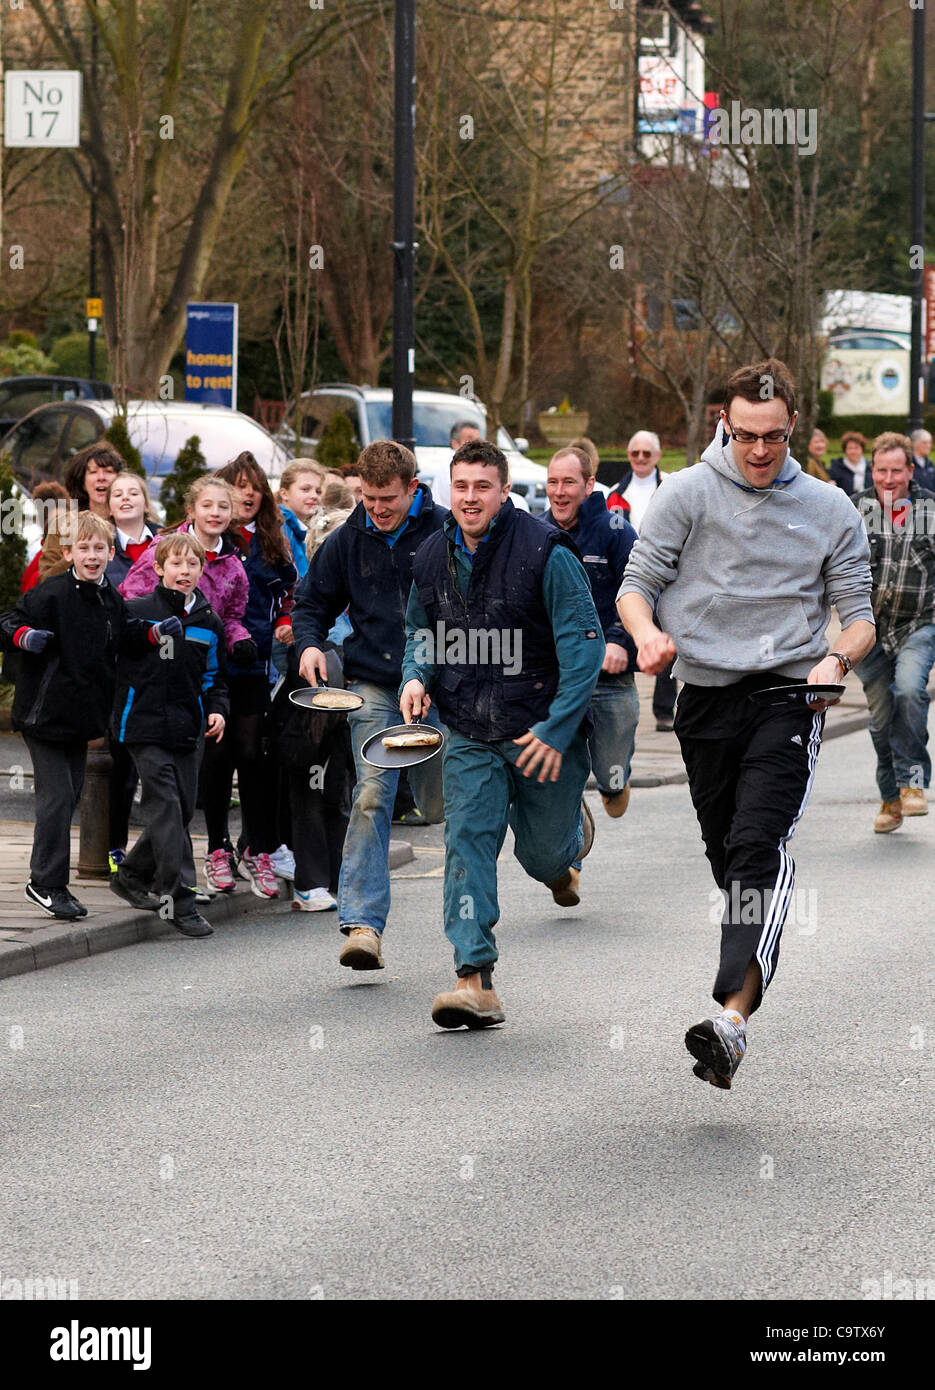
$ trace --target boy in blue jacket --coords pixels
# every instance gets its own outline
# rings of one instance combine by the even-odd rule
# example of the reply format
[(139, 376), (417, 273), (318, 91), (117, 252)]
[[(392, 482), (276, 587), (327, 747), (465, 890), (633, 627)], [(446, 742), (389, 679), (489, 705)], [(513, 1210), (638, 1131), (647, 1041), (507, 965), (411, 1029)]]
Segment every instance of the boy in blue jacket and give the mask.
[(196, 536), (186, 532), (173, 532), (159, 538), (153, 564), (160, 581), (154, 592), (128, 602), (128, 612), (159, 627), (174, 618), (179, 632), (162, 642), (158, 660), (124, 658), (118, 663), (116, 696), (113, 709), (112, 737), (128, 748), (141, 778), (144, 830), (110, 881), (111, 891), (136, 907), (154, 911), (170, 904), (169, 920), (184, 935), (203, 938), (213, 930), (196, 909), (196, 876), (188, 827), (195, 807), (202, 736), (221, 740), (229, 705), (223, 667), (225, 643), (223, 626), (197, 587), (206, 555)]

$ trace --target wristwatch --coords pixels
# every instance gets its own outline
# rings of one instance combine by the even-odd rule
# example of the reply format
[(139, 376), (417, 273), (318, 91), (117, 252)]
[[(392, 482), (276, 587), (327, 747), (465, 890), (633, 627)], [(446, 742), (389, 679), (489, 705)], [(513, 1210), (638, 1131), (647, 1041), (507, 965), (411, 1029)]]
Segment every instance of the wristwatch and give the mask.
[(841, 653), (837, 652), (833, 652), (829, 654), (840, 663), (843, 674), (845, 678), (852, 668), (853, 664), (849, 658)]

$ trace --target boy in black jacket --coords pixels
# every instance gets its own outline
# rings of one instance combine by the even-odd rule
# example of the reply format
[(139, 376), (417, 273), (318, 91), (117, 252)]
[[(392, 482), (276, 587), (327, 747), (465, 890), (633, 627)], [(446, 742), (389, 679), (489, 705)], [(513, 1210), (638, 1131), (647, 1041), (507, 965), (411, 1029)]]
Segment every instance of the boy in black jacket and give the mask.
[(67, 920), (87, 916), (87, 909), (68, 891), (71, 819), (82, 790), (88, 741), (106, 734), (113, 698), (115, 665), (119, 650), (140, 652), (142, 660), (155, 664), (160, 638), (182, 630), (177, 618), (154, 626), (128, 615), (126, 603), (105, 577), (105, 568), (113, 553), (113, 530), (109, 523), (90, 512), (79, 512), (61, 536), (62, 551), (71, 568), (31, 589), (16, 608), (0, 617), (0, 640), (5, 650), (18, 649), (17, 675), (12, 717), (13, 728), (23, 734), (33, 764), (35, 797), (35, 831), (26, 898), (52, 917)]
[(127, 747), (139, 772), (142, 789), (141, 811), (145, 829), (111, 879), (111, 890), (133, 906), (154, 911), (169, 906), (168, 919), (185, 935), (197, 937), (212, 935), (212, 929), (196, 909), (196, 876), (188, 827), (195, 807), (202, 734), (218, 741), (223, 735), (229, 702), (223, 668), (225, 641), (223, 625), (196, 586), (205, 562), (204, 548), (192, 533), (174, 532), (159, 538), (152, 563), (161, 582), (152, 593), (129, 601), (128, 612), (159, 627), (172, 618), (179, 624), (178, 636), (162, 643), (158, 661), (126, 657), (119, 661), (111, 730), (113, 739)]

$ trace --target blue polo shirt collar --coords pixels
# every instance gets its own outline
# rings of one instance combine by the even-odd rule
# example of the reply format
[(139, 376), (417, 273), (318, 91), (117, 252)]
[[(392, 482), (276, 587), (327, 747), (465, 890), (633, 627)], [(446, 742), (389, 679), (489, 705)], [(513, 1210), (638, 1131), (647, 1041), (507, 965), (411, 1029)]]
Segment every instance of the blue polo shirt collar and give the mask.
[(425, 494), (423, 488), (418, 485), (407, 515), (403, 522), (392, 532), (381, 532), (365, 510), (365, 522), (366, 528), (383, 536), (391, 548), (396, 542), (405, 530), (410, 520), (418, 517), (423, 507)]

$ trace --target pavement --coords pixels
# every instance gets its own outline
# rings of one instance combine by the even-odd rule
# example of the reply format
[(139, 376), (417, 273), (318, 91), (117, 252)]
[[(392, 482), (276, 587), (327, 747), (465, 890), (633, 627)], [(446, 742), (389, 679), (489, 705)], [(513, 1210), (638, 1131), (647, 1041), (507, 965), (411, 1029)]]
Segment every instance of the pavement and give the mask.
[[(682, 1041), (685, 1029), (709, 1013), (719, 936), (711, 879), (686, 785), (634, 790), (627, 816), (611, 822), (589, 792), (598, 827), (578, 909), (561, 909), (518, 868), (508, 840), (501, 863), (498, 986), (507, 1024), (486, 1032), (439, 1032), (429, 1019), (433, 995), (453, 983), (451, 951), (442, 934), (440, 851), (427, 844), (397, 874), (384, 952), (388, 968), (363, 977), (339, 967), (335, 913), (309, 915), (261, 905), (202, 942), (172, 934), (0, 983), (2, 1277), (66, 1280), (78, 1300), (657, 1300), (807, 1300), (810, 1323), (837, 1325), (823, 1299), (864, 1300), (890, 1280), (935, 1290), (932, 1232), (933, 1096), (931, 877), (935, 815), (907, 822), (895, 835), (874, 836), (874, 756), (866, 731), (833, 740), (822, 750), (810, 803), (791, 843), (798, 877), (776, 977), (748, 1030), (749, 1050), (730, 1092), (697, 1082)], [(718, 1355), (711, 1339), (730, 1309), (695, 1337), (669, 1338), (701, 1368)], [(852, 1322), (884, 1324), (893, 1306), (879, 1303)], [(782, 1303), (767, 1320), (786, 1327), (794, 1317)]]
[[(110, 893), (106, 880), (72, 877), (71, 889), (89, 910), (89, 916), (74, 924), (51, 921), (23, 899), (32, 840), (32, 825), (28, 818), (32, 781), (31, 765), (25, 743), (15, 734), (0, 735), (0, 784), (5, 784), (0, 802), (0, 947), (0, 979), (178, 932), (154, 913), (133, 911)], [(657, 731), (652, 710), (653, 679), (637, 674), (641, 713), (631, 779), (634, 790), (685, 783), (686, 775), (674, 733)], [(390, 866), (404, 875), (415, 858), (428, 859), (438, 877), (443, 873), (443, 830), (442, 826), (410, 827), (391, 841)], [(212, 926), (223, 926), (243, 918), (268, 912), (276, 906), (254, 895), (245, 881), (233, 895), (221, 895), (200, 909)], [(827, 712), (825, 740), (866, 727), (869, 718), (860, 683), (852, 679), (840, 704)], [(204, 836), (194, 833), (195, 864), (202, 865), (206, 848)], [(72, 864), (78, 864), (78, 832), (73, 828)], [(281, 881), (281, 898), (291, 897), (291, 886)], [(415, 876), (424, 876), (419, 866)]]

